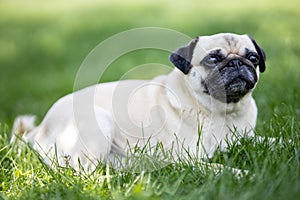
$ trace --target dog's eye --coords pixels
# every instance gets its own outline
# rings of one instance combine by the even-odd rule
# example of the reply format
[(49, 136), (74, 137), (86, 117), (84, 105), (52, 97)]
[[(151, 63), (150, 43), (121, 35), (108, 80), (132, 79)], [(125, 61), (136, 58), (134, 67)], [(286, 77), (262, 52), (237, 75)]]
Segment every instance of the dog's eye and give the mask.
[(218, 56), (216, 55), (211, 55), (207, 56), (204, 60), (204, 64), (209, 67), (214, 67), (220, 62), (221, 62), (222, 59)]
[(258, 65), (259, 64), (259, 60), (258, 56), (254, 55), (250, 55), (248, 56), (248, 60), (250, 60), (251, 61), (253, 65)]

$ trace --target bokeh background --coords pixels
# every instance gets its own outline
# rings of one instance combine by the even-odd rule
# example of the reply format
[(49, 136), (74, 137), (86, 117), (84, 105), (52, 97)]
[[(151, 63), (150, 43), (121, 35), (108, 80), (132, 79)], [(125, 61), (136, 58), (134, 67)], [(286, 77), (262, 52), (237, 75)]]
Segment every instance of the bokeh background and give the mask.
[[(35, 114), (41, 119), (52, 104), (60, 97), (72, 91), (76, 74), (83, 60), (96, 45), (113, 35), (133, 28), (150, 27), (160, 27), (172, 29), (193, 37), (200, 35), (208, 35), (223, 32), (232, 32), (240, 34), (250, 34), (265, 50), (267, 54), (267, 71), (261, 75), (261, 80), (254, 94), (260, 111), (257, 130), (265, 134), (276, 134), (277, 130), (272, 130), (272, 121), (278, 116), (286, 116), (275, 123), (287, 124), (293, 121), (294, 125), (299, 126), (300, 112), (300, 21), (300, 2), (296, 0), (254, 0), (250, 1), (232, 0), (223, 1), (217, 0), (190, 0), (186, 1), (158, 0), (130, 0), (126, 1), (116, 0), (89, 0), (85, 1), (73, 0), (41, 0), (0, 0), (0, 123), (7, 124), (10, 128), (14, 118), (18, 115), (28, 113)], [(101, 78), (100, 82), (119, 80), (127, 71), (136, 66), (154, 62), (172, 66), (168, 59), (169, 52), (147, 49), (130, 52), (114, 61)], [(141, 73), (138, 78), (149, 78), (156, 73)]]

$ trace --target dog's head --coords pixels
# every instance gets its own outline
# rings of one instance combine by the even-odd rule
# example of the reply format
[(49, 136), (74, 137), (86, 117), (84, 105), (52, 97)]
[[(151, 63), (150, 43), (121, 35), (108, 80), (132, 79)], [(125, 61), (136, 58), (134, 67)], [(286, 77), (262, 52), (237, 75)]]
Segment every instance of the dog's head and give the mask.
[(252, 91), (258, 80), (259, 72), (265, 72), (265, 63), (266, 57), (262, 48), (258, 46), (254, 39), (247, 35), (225, 34), (217, 34), (217, 35), (197, 37), (191, 41), (188, 45), (178, 49), (170, 55), (170, 61), (187, 76), (187, 79), (195, 92), (198, 93), (203, 93), (212, 97), (224, 103), (236, 103), (248, 93)]

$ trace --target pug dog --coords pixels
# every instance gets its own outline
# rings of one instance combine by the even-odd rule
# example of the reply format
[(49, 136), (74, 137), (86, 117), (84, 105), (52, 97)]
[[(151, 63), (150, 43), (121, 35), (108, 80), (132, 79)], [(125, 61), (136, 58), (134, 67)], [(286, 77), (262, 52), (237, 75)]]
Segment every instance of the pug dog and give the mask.
[(69, 165), (73, 167), (95, 165), (100, 161), (110, 161), (111, 155), (128, 156), (127, 152), (134, 148), (147, 146), (148, 150), (158, 144), (162, 144), (163, 148), (174, 152), (174, 157), (180, 157), (189, 154), (201, 159), (207, 157), (212, 157), (217, 149), (226, 150), (228, 144), (237, 139), (237, 134), (246, 137), (251, 137), (256, 124), (257, 108), (252, 93), (259, 79), (259, 74), (265, 71), (266, 56), (263, 50), (254, 39), (247, 35), (240, 35), (229, 33), (221, 33), (216, 35), (196, 37), (186, 45), (171, 53), (169, 58), (175, 67), (169, 74), (156, 77), (151, 80), (125, 80), (94, 85), (63, 97), (56, 102), (47, 113), (40, 125), (34, 126), (34, 116), (21, 116), (16, 119), (13, 126), (11, 144), (20, 139), (31, 144), (34, 149), (38, 151), (46, 163), (51, 164), (56, 156), (59, 165)]

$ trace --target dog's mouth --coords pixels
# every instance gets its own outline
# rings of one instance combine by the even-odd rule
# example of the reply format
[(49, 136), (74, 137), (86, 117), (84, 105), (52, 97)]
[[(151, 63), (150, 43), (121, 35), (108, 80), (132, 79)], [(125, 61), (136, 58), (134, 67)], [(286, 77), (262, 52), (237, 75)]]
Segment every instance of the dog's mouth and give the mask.
[(238, 66), (226, 65), (222, 67), (219, 67), (211, 72), (206, 79), (201, 82), (204, 88), (204, 92), (210, 95), (216, 99), (224, 103), (236, 103), (250, 91), (253, 89), (257, 81), (257, 75), (254, 67), (243, 63)]

